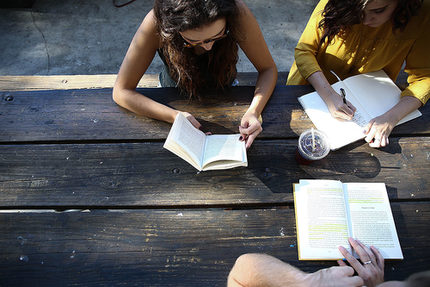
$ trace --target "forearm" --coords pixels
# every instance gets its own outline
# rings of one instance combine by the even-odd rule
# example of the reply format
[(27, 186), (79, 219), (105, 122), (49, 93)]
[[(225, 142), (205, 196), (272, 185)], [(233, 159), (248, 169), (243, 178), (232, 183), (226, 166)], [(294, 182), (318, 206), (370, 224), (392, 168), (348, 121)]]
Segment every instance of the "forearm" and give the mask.
[(113, 98), (116, 103), (121, 106), (139, 115), (142, 115), (151, 118), (164, 121), (172, 124), (174, 120), (178, 111), (157, 102), (133, 90), (115, 87), (113, 93)]
[(227, 286), (230, 287), (260, 287), (293, 286), (301, 286), (306, 274), (298, 269), (278, 259), (268, 255), (262, 254), (246, 254), (239, 257), (229, 275)]
[(386, 116), (387, 116), (391, 119), (392, 119), (394, 125), (398, 123), (400, 120), (413, 111), (417, 109), (422, 105), (421, 101), (414, 97), (410, 96), (403, 96), (397, 104), (387, 112), (386, 111)]
[(275, 87), (277, 79), (277, 70), (275, 66), (265, 70), (259, 73), (257, 81), (253, 99), (247, 111), (252, 113), (259, 117), (261, 114), (264, 108), (271, 96)]
[(339, 96), (329, 83), (325, 76), (324, 75), (321, 71), (317, 71), (307, 78), (307, 80), (314, 88), (323, 100), (327, 103), (330, 101), (330, 97), (333, 96)]

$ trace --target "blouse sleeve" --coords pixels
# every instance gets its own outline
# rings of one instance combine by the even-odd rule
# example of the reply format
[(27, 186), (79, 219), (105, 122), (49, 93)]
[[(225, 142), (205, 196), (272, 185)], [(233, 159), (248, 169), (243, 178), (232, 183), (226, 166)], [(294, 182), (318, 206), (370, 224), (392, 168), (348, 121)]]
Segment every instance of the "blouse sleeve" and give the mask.
[(426, 103), (430, 96), (430, 55), (429, 51), (430, 43), (430, 38), (427, 34), (430, 29), (430, 17), (427, 17), (425, 23), (422, 27), (421, 33), (411, 48), (411, 49), (406, 58), (405, 72), (408, 73), (408, 80), (409, 86), (402, 92), (401, 96), (411, 96), (415, 97), (421, 101), (423, 105)]
[(295, 59), (297, 67), (300, 73), (305, 80), (311, 75), (316, 72), (321, 70), (316, 58), (316, 55), (319, 47), (319, 43), (322, 36), (322, 29), (318, 28), (319, 23), (322, 18), (321, 14), (328, 0), (321, 0), (316, 7), (313, 12), (303, 32), (295, 49)]

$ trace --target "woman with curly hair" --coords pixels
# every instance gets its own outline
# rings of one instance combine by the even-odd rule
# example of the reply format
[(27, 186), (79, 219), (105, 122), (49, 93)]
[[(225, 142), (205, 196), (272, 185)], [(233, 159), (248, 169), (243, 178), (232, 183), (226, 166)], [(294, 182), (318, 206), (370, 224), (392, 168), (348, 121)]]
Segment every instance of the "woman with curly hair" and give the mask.
[(258, 71), (258, 77), (252, 102), (242, 118), (239, 130), (242, 140), (246, 140), (246, 148), (250, 146), (255, 138), (262, 130), (259, 118), (264, 107), (272, 93), (277, 79), (277, 70), (256, 20), (252, 13), (242, 0), (155, 0), (153, 9), (147, 14), (134, 37), (121, 66), (113, 91), (113, 99), (119, 105), (137, 114), (172, 123), (179, 112), (183, 112), (191, 123), (198, 128), (202, 126), (190, 113), (176, 110), (152, 100), (135, 91), (136, 86), (157, 52), (165, 65), (164, 69), (160, 74), (160, 84), (165, 87), (170, 86), (178, 87), (180, 91), (191, 99), (200, 98), (205, 94), (205, 90), (222, 90), (232, 85), (236, 75), (236, 64), (238, 60), (238, 46), (242, 49)]
[(388, 137), (397, 122), (408, 114), (426, 103), (430, 96), (430, 38), (427, 33), (430, 29), (430, 0), (321, 0), (315, 9), (295, 49), (295, 61), (288, 76), (287, 85), (311, 84), (325, 102), (332, 116), (343, 119), (352, 119), (356, 108), (350, 103), (344, 104), (341, 96), (329, 85), (337, 80), (329, 71), (332, 70), (343, 79), (358, 74), (382, 70), (394, 81), (405, 63), (405, 70), (408, 74), (408, 87), (402, 91), (400, 102), (387, 112), (371, 120), (365, 129), (365, 139), (371, 147), (383, 147), (389, 143)]

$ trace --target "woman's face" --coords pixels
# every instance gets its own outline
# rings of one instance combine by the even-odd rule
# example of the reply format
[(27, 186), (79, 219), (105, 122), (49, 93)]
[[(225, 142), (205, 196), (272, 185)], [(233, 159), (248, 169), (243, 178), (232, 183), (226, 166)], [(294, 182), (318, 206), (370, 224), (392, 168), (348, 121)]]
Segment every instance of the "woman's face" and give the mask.
[(367, 26), (375, 28), (380, 26), (385, 23), (391, 19), (393, 13), (397, 6), (397, 0), (370, 0), (367, 4), (364, 9), (364, 17), (362, 23)]
[(207, 51), (211, 50), (213, 45), (215, 41), (225, 37), (226, 29), (226, 22), (225, 18), (221, 18), (207, 25), (194, 29), (188, 30), (181, 32), (179, 32), (186, 43), (190, 45), (190, 47), (196, 47), (200, 46)]

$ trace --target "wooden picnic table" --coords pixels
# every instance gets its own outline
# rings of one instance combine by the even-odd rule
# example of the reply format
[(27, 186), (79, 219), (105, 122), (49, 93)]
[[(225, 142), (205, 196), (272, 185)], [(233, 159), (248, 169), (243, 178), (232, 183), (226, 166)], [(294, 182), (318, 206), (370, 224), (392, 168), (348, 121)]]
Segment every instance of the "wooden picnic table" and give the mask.
[[(116, 105), (112, 100), (111, 89), (92, 89), (9, 91), (0, 92), (0, 286), (121, 286), (225, 286), (228, 273), (239, 255), (249, 252), (264, 252), (275, 256), (308, 272), (335, 265), (335, 262), (311, 261), (298, 261), (292, 184), (306, 178), (333, 179), (349, 182), (385, 182), (405, 260), (386, 262), (386, 279), (404, 279), (413, 273), (430, 268), (430, 105), (420, 109), (424, 116), (394, 128), (388, 148), (372, 149), (362, 140), (331, 153), (323, 160), (307, 165), (298, 165), (294, 158), (298, 134), (313, 126), (295, 98), (313, 90), (308, 86), (277, 86), (263, 114), (263, 132), (248, 151), (249, 167), (198, 173), (190, 164), (161, 147), (170, 129), (170, 124), (135, 115)], [(213, 94), (203, 101), (190, 103), (171, 88), (141, 88), (140, 92), (172, 107), (191, 112), (212, 133), (236, 133), (241, 117), (253, 97), (253, 86), (239, 86), (220, 94)]]

